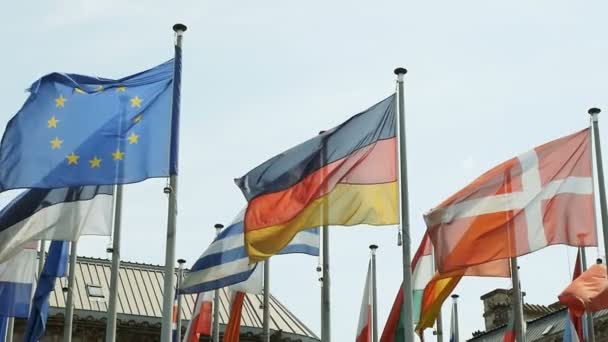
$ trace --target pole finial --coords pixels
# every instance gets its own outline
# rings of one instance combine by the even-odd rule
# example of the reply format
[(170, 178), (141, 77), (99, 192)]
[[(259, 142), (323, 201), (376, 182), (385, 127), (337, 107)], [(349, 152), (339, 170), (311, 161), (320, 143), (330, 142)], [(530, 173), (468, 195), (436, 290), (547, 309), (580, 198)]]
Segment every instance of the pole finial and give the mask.
[(405, 75), (407, 73), (407, 69), (406, 69), (402, 67), (399, 67), (394, 70), (395, 75)]
[(593, 115), (599, 114), (602, 111), (599, 108), (593, 107), (588, 110), (588, 114)]
[(182, 264), (186, 263), (186, 260), (185, 259), (181, 259), (181, 258), (177, 260), (178, 264), (182, 265)]
[(457, 294), (453, 294), (452, 293), (451, 298), (455, 299), (459, 298), (459, 295)]
[(185, 32), (187, 30), (187, 26), (183, 24), (179, 23), (175, 23), (177, 24), (173, 25), (173, 29), (176, 33)]
[(224, 228), (223, 224), (218, 223), (214, 225), (214, 228), (217, 229), (222, 229)]
[(596, 261), (597, 264), (602, 264), (602, 259), (601, 258), (597, 258)]
[(373, 251), (375, 251), (378, 247), (377, 245), (373, 244), (372, 244), (368, 247)]

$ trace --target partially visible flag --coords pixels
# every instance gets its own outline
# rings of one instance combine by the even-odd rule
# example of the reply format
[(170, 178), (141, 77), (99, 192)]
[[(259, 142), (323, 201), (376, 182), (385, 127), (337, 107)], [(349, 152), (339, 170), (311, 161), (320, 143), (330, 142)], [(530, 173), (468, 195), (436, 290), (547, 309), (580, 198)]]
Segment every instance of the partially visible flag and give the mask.
[(10, 259), (0, 264), (0, 316), (26, 318), (29, 314), (33, 288), (36, 280), (37, 260), (37, 243), (29, 243), (23, 249)]
[(27, 243), (34, 240), (56, 240), (77, 241), (81, 235), (111, 236), (113, 200), (113, 186), (82, 186), (78, 187), (53, 189), (31, 189), (22, 193), (0, 211), (0, 263), (19, 251)]
[(590, 129), (586, 129), (547, 143), (507, 161), (488, 171), (424, 216), (435, 250), (438, 271), (443, 274), (496, 260), (519, 256), (533, 252), (550, 245), (563, 244), (574, 246), (597, 246), (597, 240), (594, 216)]
[(242, 308), (246, 293), (239, 291), (231, 291), (230, 312), (230, 316), (224, 332), (223, 341), (226, 342), (239, 342), (240, 338), (240, 332), (241, 318)]
[(65, 276), (67, 267), (68, 253), (68, 241), (54, 241), (50, 244), (48, 255), (43, 268), (32, 302), (32, 307), (24, 334), (24, 342), (37, 342), (44, 334), (49, 311), (49, 297), (55, 286), (56, 278)]
[[(244, 245), (243, 224), (243, 210), (229, 226), (222, 230), (193, 266), (191, 270), (187, 273), (180, 289), (181, 293), (199, 293), (240, 283), (246, 280), (252, 275), (257, 264), (250, 264)], [(315, 256), (319, 256), (319, 229), (315, 228), (300, 232), (279, 254), (301, 253)]]
[[(570, 320), (575, 333), (578, 335), (578, 341), (584, 341), (583, 336), (583, 321), (582, 316), (578, 316), (573, 313), (568, 309), (568, 316)], [(573, 273), (573, 281), (579, 277), (582, 273), (581, 268), (581, 254), (579, 248), (578, 252)]]
[(360, 311), (358, 324), (357, 329), (356, 342), (371, 342), (371, 337), (372, 331), (371, 324), (372, 308), (371, 287), (371, 260), (368, 268), (363, 295)]
[(174, 295), (174, 298), (172, 312), (172, 341), (175, 342), (180, 342), (180, 332), (177, 331), (178, 321), (178, 305), (179, 289), (176, 287)]
[(192, 315), (192, 317), (187, 328), (185, 336), (185, 342), (199, 342), (201, 336), (210, 336), (212, 329), (213, 303), (214, 295), (214, 291), (209, 291), (207, 292), (197, 294), (195, 305)]
[(516, 342), (516, 335), (514, 323), (514, 317), (515, 315), (514, 311), (513, 311), (509, 320), (507, 327), (503, 336), (503, 342)]
[(567, 315), (566, 315), (564, 332), (563, 335), (563, 341), (566, 342), (580, 342), (584, 340), (579, 336), (574, 323), (571, 319), (569, 314)]
[(347, 226), (362, 224), (377, 225), (398, 224), (397, 153), (395, 95), (391, 95), (363, 112), (352, 117), (342, 124), (280, 154), (261, 164), (236, 181), (248, 202), (245, 218), (245, 237), (248, 254), (252, 261), (260, 261), (280, 252), (293, 238), (300, 231), (325, 224)]
[(6, 316), (0, 316), (0, 342), (4, 342), (6, 341), (6, 337), (8, 324), (8, 317)]
[(558, 296), (560, 303), (564, 304), (574, 316), (582, 316), (585, 312), (590, 313), (605, 309), (608, 309), (608, 279), (606, 276), (606, 265), (594, 264), (584, 272), (562, 291), (562, 293)]
[[(441, 274), (434, 271), (431, 239), (426, 232), (411, 262), (413, 282), (413, 318), (416, 332), (421, 335), (424, 329), (432, 327), (435, 322), (443, 304), (455, 288), (463, 276), (477, 276), (510, 277), (510, 270), (508, 260), (503, 260), (468, 268), (462, 271)], [(403, 294), (402, 287), (400, 287), (386, 322), (380, 341), (385, 342), (403, 341), (405, 332), (401, 311), (403, 304)]]
[(21, 188), (58, 188), (85, 185), (103, 185), (133, 183), (152, 177), (167, 177), (170, 173), (170, 156), (172, 147), (171, 126), (171, 105), (174, 62), (171, 60), (151, 69), (123, 78), (115, 80), (73, 74), (51, 73), (34, 82), (29, 89), (30, 94), (24, 105), (8, 123), (0, 147), (0, 191)]

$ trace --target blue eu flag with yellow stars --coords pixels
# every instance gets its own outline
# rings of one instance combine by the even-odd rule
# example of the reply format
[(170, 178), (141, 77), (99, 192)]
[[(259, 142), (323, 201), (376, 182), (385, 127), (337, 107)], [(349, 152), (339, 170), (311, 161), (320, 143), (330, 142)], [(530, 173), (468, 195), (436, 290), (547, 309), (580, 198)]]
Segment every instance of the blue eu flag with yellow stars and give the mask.
[(29, 89), (30, 95), (22, 108), (8, 123), (0, 147), (0, 191), (19, 188), (53, 188), (86, 185), (102, 185), (132, 183), (153, 177), (165, 177), (176, 172), (170, 165), (176, 158), (172, 158), (171, 153), (177, 153), (177, 133), (172, 134), (172, 109), (174, 62), (171, 60), (154, 68), (117, 80), (99, 78), (73, 74), (51, 73), (34, 82)]

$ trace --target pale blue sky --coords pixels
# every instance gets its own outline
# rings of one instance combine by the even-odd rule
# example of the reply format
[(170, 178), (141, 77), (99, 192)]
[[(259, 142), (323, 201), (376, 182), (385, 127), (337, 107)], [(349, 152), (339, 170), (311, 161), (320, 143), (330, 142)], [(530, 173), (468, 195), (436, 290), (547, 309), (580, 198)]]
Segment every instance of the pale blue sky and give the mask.
[[(608, 5), (604, 0), (577, 1), (545, 0), (533, 1), (301, 1), (150, 1), (62, 1), (5, 3), (0, 15), (3, 48), (0, 66), (0, 126), (18, 110), (26, 97), (24, 89), (39, 76), (56, 70), (115, 78), (138, 72), (172, 58), (173, 24), (181, 21), (190, 27), (184, 38), (181, 155), (177, 254), (191, 265), (212, 239), (214, 222), (229, 222), (245, 203), (233, 180), (266, 159), (333, 126), (382, 99), (395, 90), (393, 68), (406, 66), (406, 100), (412, 236), (414, 252), (424, 229), (422, 214), (485, 170), (532, 147), (588, 126), (587, 108), (594, 105), (607, 110), (608, 46), (606, 38)], [(333, 340), (340, 342), (354, 339), (371, 242), (378, 244), (379, 327), (383, 326), (401, 279), (401, 253), (396, 244), (397, 228), (333, 228), (332, 232), (332, 278)], [(126, 187), (123, 220), (123, 260), (163, 264), (166, 223), (166, 199), (162, 193), (164, 180), (153, 180)], [(271, 291), (319, 335), (319, 290), (316, 259), (299, 255), (273, 258)], [(522, 283), (528, 303), (551, 304), (569, 281), (574, 250), (559, 245), (520, 259)], [(497, 287), (510, 287), (507, 279), (465, 279), (456, 291), (461, 295), (461, 336), (468, 339), (474, 330), (483, 330), (481, 295)], [(80, 246), (80, 255), (104, 257), (107, 239), (86, 239)], [(599, 117), (603, 131), (608, 133), (607, 112)], [(448, 334), (449, 306), (445, 305), (445, 329)], [(597, 248), (589, 252), (590, 261), (598, 255)], [(2, 194), (3, 202), (12, 194)]]

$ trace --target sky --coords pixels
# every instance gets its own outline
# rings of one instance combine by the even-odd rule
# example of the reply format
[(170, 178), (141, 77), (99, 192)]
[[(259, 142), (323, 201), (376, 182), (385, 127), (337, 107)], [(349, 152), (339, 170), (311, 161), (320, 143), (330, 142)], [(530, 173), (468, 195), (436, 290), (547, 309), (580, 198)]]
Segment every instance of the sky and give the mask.
[[(192, 264), (214, 237), (214, 223), (229, 223), (246, 202), (232, 181), (267, 159), (342, 122), (395, 92), (394, 67), (407, 67), (405, 98), (412, 254), (416, 249), (425, 228), (421, 215), (494, 165), (543, 143), (586, 127), (589, 123), (587, 109), (595, 105), (607, 111), (608, 45), (606, 40), (608, 3), (600, 0), (466, 1), (284, 1), (95, 1), (60, 0), (34, 3), (13, 1), (4, 5), (0, 17), (3, 46), (0, 62), (0, 127), (18, 111), (27, 95), (24, 90), (37, 78), (54, 71), (118, 78), (144, 70), (173, 57), (173, 24), (180, 22), (189, 26), (184, 38), (177, 249), (176, 256)], [(355, 335), (371, 243), (380, 245), (377, 253), (379, 324), (382, 328), (402, 279), (401, 251), (397, 244), (397, 227), (369, 227), (331, 227), (332, 341), (350, 341)], [(167, 198), (162, 192), (166, 180), (157, 179), (124, 187), (122, 258), (130, 262), (164, 264)], [(320, 336), (318, 259), (306, 256), (281, 256), (272, 259), (271, 292), (308, 326)], [(526, 303), (552, 304), (570, 279), (576, 249), (557, 245), (519, 259)], [(458, 285), (461, 338), (470, 338), (473, 331), (484, 329), (480, 296), (498, 287), (510, 288), (509, 279), (467, 278)], [(79, 245), (79, 255), (105, 258), (109, 238), (85, 238)], [(603, 253), (603, 248), (591, 248), (587, 254), (590, 262)], [(446, 336), (449, 329), (449, 304), (443, 306)], [(0, 200), (5, 204), (15, 193), (0, 193)], [(600, 115), (600, 130), (607, 132), (606, 120)]]

